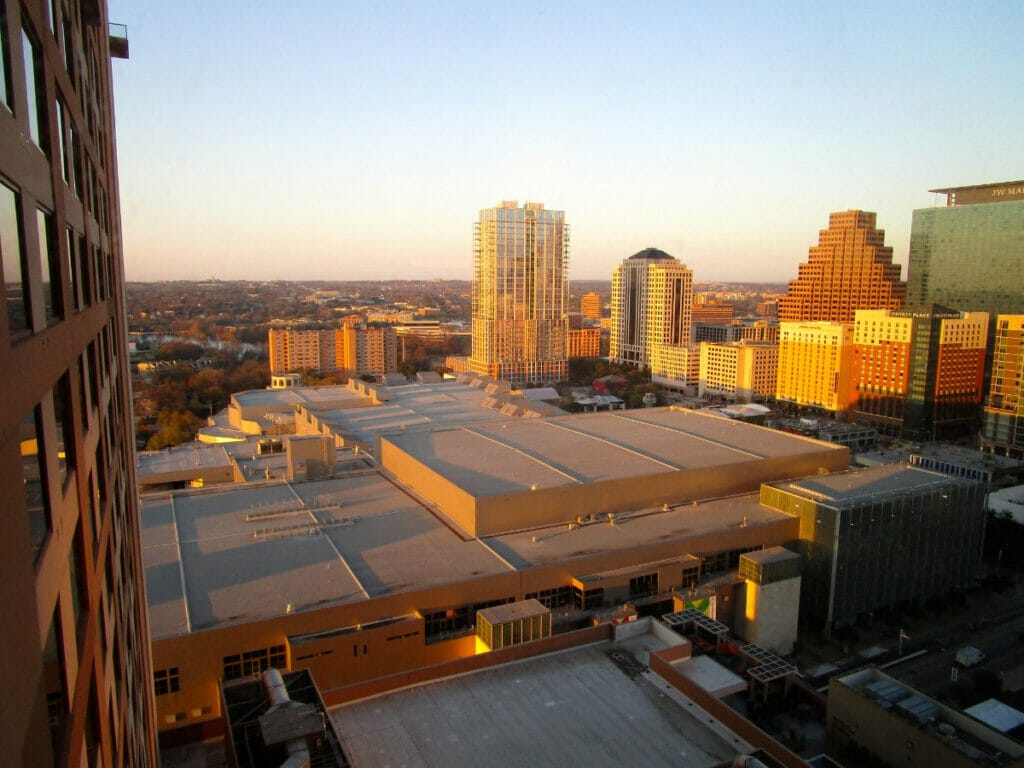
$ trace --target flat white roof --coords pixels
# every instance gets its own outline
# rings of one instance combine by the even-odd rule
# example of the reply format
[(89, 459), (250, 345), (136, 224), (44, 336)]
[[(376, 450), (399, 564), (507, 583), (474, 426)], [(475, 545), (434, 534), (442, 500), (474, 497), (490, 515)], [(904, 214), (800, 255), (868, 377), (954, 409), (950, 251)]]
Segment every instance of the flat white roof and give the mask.
[[(612, 645), (604, 643), (528, 659), (330, 709), (329, 714), (353, 768), (407, 765), (479, 766), (489, 764), (560, 767), (577, 765), (674, 767), (710, 768), (730, 760), (750, 747), (736, 737), (730, 740), (708, 726), (700, 709), (685, 707), (653, 680), (626, 675), (609, 657)], [(649, 633), (642, 641), (660, 643)], [(629, 641), (614, 650), (629, 650)]]

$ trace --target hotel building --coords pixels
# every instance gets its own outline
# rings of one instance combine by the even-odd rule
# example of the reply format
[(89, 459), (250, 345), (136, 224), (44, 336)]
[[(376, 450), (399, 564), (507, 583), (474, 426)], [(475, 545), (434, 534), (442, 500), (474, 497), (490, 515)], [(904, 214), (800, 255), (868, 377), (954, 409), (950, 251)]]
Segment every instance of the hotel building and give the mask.
[(800, 264), (797, 279), (790, 282), (788, 293), (779, 299), (778, 320), (791, 322), (824, 321), (851, 323), (856, 309), (899, 309), (904, 303), (906, 284), (900, 280), (901, 267), (892, 261), (892, 248), (884, 244), (885, 230), (875, 229), (876, 213), (858, 210), (830, 213), (828, 229), (820, 231), (818, 245), (810, 247), (808, 261)]
[(472, 295), (472, 348), (468, 365), (473, 372), (519, 384), (557, 382), (568, 378), (567, 343), (569, 229), (562, 211), (548, 210), (540, 203), (505, 201), (498, 206), (480, 211), (479, 220), (474, 226), (474, 253)]
[(927, 439), (951, 438), (971, 433), (977, 429), (982, 397), (989, 315), (983, 312), (963, 313), (934, 306), (930, 312), (918, 311), (860, 310), (855, 315), (851, 383), (851, 419), (875, 425), (881, 433)]
[(656, 248), (647, 248), (626, 259), (613, 272), (612, 283), (610, 347), (609, 356), (613, 362), (630, 363), (639, 366), (650, 365), (654, 348), (661, 345), (678, 346), (691, 342), (691, 331), (693, 296), (693, 282), (692, 271), (672, 256)]
[(781, 322), (775, 399), (801, 407), (807, 407), (826, 412), (840, 418), (844, 416), (849, 407), (849, 381), (852, 358), (853, 327), (849, 323), (823, 322)]
[(990, 384), (983, 412), (982, 443), (983, 447), (1016, 456), (1024, 455), (1024, 355), (1024, 314), (1011, 315), (1000, 315), (996, 317)]
[(1024, 180), (1000, 183), (936, 189), (931, 192), (946, 195), (946, 206), (914, 210), (913, 214), (909, 255), (907, 300), (909, 305), (924, 307), (937, 304), (959, 310), (988, 312), (993, 319), (998, 314), (1017, 314), (1024, 310)]
[(0, 413), (0, 492), (4, 501), (0, 525), (0, 619), (3, 625), (3, 653), (0, 660), (5, 702), (0, 730), (0, 764), (7, 766), (153, 765), (157, 763), (152, 674), (135, 481), (112, 88), (111, 57), (128, 58), (126, 34), (111, 37), (105, 2), (2, 0), (0, 11), (0, 250), (5, 284), (4, 311), (0, 313), (0, 365), (7, 373)]

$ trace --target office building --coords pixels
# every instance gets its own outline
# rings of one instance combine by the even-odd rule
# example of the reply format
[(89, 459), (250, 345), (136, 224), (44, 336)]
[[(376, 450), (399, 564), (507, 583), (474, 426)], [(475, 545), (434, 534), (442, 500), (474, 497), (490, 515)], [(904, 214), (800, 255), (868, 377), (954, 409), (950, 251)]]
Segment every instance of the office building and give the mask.
[(111, 56), (127, 57), (126, 34), (111, 38), (105, 2), (78, 3), (4, 0), (0, 4), (0, 252), (6, 289), (0, 331), (0, 364), (7, 373), (0, 413), (0, 495), (4, 499), (0, 525), (0, 603), (3, 643), (0, 671), (5, 700), (0, 728), (0, 764), (7, 766), (156, 765), (153, 691), (133, 455), (134, 439), (126, 338), (122, 244), (114, 133)]
[(764, 506), (797, 515), (800, 520), (799, 551), (804, 560), (800, 617), (828, 630), (854, 624), (861, 615), (902, 604), (922, 605), (927, 598), (970, 587), (980, 569), (985, 525), (985, 485), (978, 481), (950, 476), (905, 465), (884, 465), (861, 470), (762, 485), (760, 500)]
[(347, 377), (358, 377), (364, 375), (381, 376), (397, 371), (397, 335), (394, 327), (346, 324), (339, 328), (324, 330), (271, 329), (268, 334), (270, 365), (272, 374), (309, 370), (323, 374), (340, 373)]
[(992, 318), (999, 314), (1017, 314), (1024, 310), (1024, 181), (936, 189), (931, 192), (946, 195), (946, 206), (921, 209), (913, 211), (909, 256), (907, 302), (914, 307), (927, 307), (936, 304), (967, 312), (988, 312)]
[(650, 365), (654, 346), (660, 345), (677, 346), (690, 343), (693, 299), (693, 282), (692, 271), (672, 256), (656, 248), (647, 248), (626, 259), (613, 271), (612, 284), (610, 348), (609, 356), (612, 361), (640, 366)]
[(810, 247), (808, 261), (800, 264), (797, 279), (790, 281), (788, 293), (779, 299), (778, 320), (790, 322), (823, 321), (851, 323), (856, 309), (898, 309), (902, 307), (906, 293), (906, 284), (900, 279), (901, 267), (892, 261), (892, 248), (884, 244), (885, 230), (876, 229), (876, 213), (858, 210), (830, 213), (828, 229), (820, 231), (818, 245)]
[(802, 408), (808, 408), (841, 418), (845, 416), (850, 404), (849, 379), (852, 360), (853, 329), (851, 324), (828, 322), (780, 322), (780, 335), (775, 396), (778, 402)]
[(775, 395), (779, 345), (770, 343), (748, 343), (743, 341), (719, 344), (705, 342), (700, 345), (699, 396), (711, 395), (742, 403), (764, 400)]
[(985, 312), (963, 313), (933, 306), (929, 311), (858, 310), (855, 315), (851, 380), (851, 419), (877, 426), (881, 434), (931, 440), (953, 438), (975, 432), (978, 426), (982, 397), (989, 316)]
[(1019, 457), (1024, 455), (1024, 355), (1024, 314), (1000, 315), (996, 316), (990, 384), (983, 412), (982, 445), (985, 449), (998, 451)]
[(569, 231), (563, 211), (545, 209), (543, 204), (527, 202), (521, 207), (514, 201), (505, 201), (498, 206), (482, 210), (474, 227), (474, 253), (472, 295), (472, 348), (468, 365), (473, 372), (519, 384), (556, 382), (567, 379), (567, 342)]
[(591, 320), (595, 320), (599, 321), (603, 315), (603, 304), (600, 293), (594, 292), (589, 292), (582, 295), (580, 301), (580, 311), (583, 317)]

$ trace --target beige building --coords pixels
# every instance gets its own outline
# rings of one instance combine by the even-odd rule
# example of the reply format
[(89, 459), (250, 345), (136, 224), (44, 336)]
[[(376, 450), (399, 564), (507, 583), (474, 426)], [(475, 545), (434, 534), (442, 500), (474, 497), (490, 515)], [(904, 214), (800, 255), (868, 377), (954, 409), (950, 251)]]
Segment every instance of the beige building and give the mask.
[(652, 351), (650, 365), (652, 382), (672, 389), (696, 391), (699, 380), (700, 364), (700, 345), (692, 343), (676, 345), (656, 345)]
[(844, 415), (850, 407), (850, 374), (852, 362), (853, 324), (826, 322), (781, 322), (775, 396), (777, 400), (791, 403), (798, 406), (818, 409), (838, 415)]
[(723, 344), (700, 343), (699, 396), (713, 395), (744, 403), (771, 397), (775, 394), (779, 345), (770, 343), (750, 343), (741, 341)]
[(327, 330), (290, 330), (270, 329), (268, 341), (271, 373), (278, 374), (309, 369), (323, 374), (340, 372), (349, 377), (367, 375), (381, 376), (397, 371), (397, 346), (395, 328), (388, 326), (370, 326), (346, 324), (339, 328)]
[(628, 258), (614, 270), (612, 278), (611, 323), (609, 358), (614, 362), (631, 363), (640, 366), (651, 365), (655, 346), (679, 346), (690, 342), (692, 331), (693, 279), (691, 270), (672, 256), (656, 248), (647, 248)]
[(469, 359), (470, 371), (518, 384), (531, 383), (550, 383), (565, 380), (568, 374), (567, 344), (569, 229), (562, 211), (548, 210), (540, 203), (525, 203), (521, 208), (516, 201), (504, 201), (497, 207), (481, 210), (474, 228), (474, 246), (472, 316), (472, 349)]
[[(552, 621), (592, 623), (594, 614), (632, 597), (671, 601), (673, 591), (738, 564), (741, 553), (794, 540), (799, 532), (796, 517), (762, 506), (753, 492), (763, 480), (842, 470), (850, 458), (847, 449), (683, 409), (656, 408), (555, 418), (498, 419), (440, 431), (396, 430), (379, 436), (372, 463), (346, 449), (335, 456), (334, 478), (308, 482), (264, 481), (227, 488), (150, 494), (143, 498), (144, 541), (155, 666), (161, 676), (174, 675), (178, 685), (156, 697), (161, 729), (187, 729), (196, 737), (216, 729), (221, 713), (217, 682), (250, 675), (268, 666), (311, 669), (328, 705), (346, 699), (352, 690), (386, 689), (389, 676), (475, 655), (477, 611), (533, 598), (560, 615)], [(722, 595), (723, 615), (732, 606)]]

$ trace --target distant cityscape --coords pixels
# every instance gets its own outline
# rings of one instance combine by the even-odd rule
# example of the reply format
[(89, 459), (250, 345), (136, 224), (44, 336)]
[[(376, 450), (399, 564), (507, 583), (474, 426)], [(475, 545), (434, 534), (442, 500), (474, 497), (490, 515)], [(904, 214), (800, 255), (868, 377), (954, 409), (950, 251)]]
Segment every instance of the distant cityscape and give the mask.
[(602, 282), (571, 279), (572, 211), (510, 199), (465, 215), (469, 281), (125, 281), (109, 59), (128, 57), (128, 38), (108, 22), (105, 2), (4, 2), (0, 28), (0, 260), (4, 266), (7, 388), (2, 417), (4, 688), (0, 765), (62, 766), (620, 765), (765, 766), (1024, 766), (1024, 180), (938, 188), (946, 204), (913, 211), (906, 277), (871, 210), (822, 211), (822, 227), (788, 285), (700, 283), (682, 255), (640, 242)]

